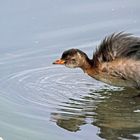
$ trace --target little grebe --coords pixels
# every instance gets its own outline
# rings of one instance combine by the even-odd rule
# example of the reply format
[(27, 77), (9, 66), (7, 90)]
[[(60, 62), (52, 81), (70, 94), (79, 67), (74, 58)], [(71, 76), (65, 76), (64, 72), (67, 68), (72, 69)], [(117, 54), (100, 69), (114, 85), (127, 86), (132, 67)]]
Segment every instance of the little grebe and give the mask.
[(78, 49), (72, 49), (65, 51), (62, 55), (61, 59), (55, 61), (53, 64), (61, 64), (66, 66), (70, 68), (75, 68), (79, 67), (86, 73), (90, 76), (96, 79), (115, 86), (133, 87), (138, 88), (140, 89), (140, 38), (136, 37), (135, 37), (130, 34), (122, 33), (123, 32), (116, 34), (109, 35), (111, 36), (105, 38), (99, 46), (94, 54), (92, 59), (89, 59), (87, 55), (85, 53)]

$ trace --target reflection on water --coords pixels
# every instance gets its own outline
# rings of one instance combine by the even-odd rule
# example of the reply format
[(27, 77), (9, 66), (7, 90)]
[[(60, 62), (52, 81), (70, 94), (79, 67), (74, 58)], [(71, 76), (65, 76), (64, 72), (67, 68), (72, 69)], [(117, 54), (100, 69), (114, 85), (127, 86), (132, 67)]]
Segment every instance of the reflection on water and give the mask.
[[(76, 132), (76, 131), (80, 131), (81, 126), (87, 124), (91, 124), (96, 126), (100, 128), (100, 132), (98, 134), (100, 138), (115, 140), (123, 138), (132, 139), (139, 139), (139, 136), (135, 135), (140, 133), (140, 97), (138, 96), (139, 92), (140, 91), (132, 89), (116, 90), (117, 91), (109, 90), (105, 90), (105, 89), (100, 91), (90, 90), (90, 92), (79, 100), (71, 99), (70, 98), (67, 104), (67, 108), (73, 108), (73, 110), (71, 113), (68, 109), (62, 110), (64, 109), (60, 109), (58, 113), (55, 112), (51, 113), (52, 122), (53, 121), (55, 121), (57, 125), (69, 131)], [(60, 112), (65, 112), (63, 113)]]

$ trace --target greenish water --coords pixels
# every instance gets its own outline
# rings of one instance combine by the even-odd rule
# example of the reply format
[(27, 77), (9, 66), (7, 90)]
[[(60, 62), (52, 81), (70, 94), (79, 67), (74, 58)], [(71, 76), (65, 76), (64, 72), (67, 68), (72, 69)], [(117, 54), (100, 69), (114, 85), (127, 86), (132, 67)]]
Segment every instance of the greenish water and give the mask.
[(102, 1), (88, 0), (73, 0), (69, 1), (61, 0), (43, 0), (39, 1), (27, 0), (22, 1), (14, 0), (6, 0), (0, 3), (0, 15), (1, 19), (0, 26), (0, 78), (0, 136), (5, 140), (66, 140), (96, 140), (102, 139), (111, 140), (119, 140), (123, 139), (132, 140), (136, 140), (140, 139), (140, 97), (136, 96), (140, 92), (131, 88), (127, 89), (110, 86), (86, 76), (80, 69), (70, 69), (59, 66), (53, 66), (52, 62), (61, 56), (63, 51), (70, 48), (78, 48), (84, 51), (91, 57), (96, 47), (103, 38), (113, 32), (123, 31), (130, 32), (140, 37), (140, 32), (139, 28), (140, 22), (139, 16), (140, 10), (140, 2), (137, 0), (121, 0), (117, 1), (113, 0)]

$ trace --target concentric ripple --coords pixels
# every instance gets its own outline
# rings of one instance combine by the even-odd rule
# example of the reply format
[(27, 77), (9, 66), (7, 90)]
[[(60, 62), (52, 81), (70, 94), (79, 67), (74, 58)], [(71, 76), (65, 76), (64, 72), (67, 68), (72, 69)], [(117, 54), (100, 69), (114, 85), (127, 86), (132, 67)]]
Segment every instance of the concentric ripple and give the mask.
[[(63, 67), (53, 66), (49, 66), (51, 67), (45, 67), (37, 68), (26, 70), (10, 75), (5, 78), (1, 84), (1, 87), (5, 87), (7, 88), (2, 88), (2, 96), (3, 96), (13, 103), (21, 106), (22, 105), (25, 107), (29, 107), (38, 108), (41, 110), (49, 111), (50, 112), (54, 110), (54, 109), (58, 111), (59, 110), (70, 113), (79, 113), (83, 107), (84, 105), (85, 107), (85, 102), (88, 102), (89, 98), (84, 98), (84, 96), (88, 96), (89, 92), (90, 94), (90, 89), (95, 90), (99, 90), (103, 88), (104, 84), (100, 83), (99, 83), (91, 78), (84, 75), (81, 71), (77, 70), (70, 70)], [(92, 107), (93, 109), (93, 104), (92, 106), (90, 102), (86, 104), (87, 108)], [(95, 94), (96, 98), (100, 97), (100, 95)]]

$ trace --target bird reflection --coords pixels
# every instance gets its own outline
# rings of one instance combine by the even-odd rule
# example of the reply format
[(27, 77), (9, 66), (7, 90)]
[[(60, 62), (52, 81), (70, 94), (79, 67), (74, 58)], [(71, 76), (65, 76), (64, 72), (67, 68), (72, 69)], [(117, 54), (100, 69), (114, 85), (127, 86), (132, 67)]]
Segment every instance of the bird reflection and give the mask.
[[(122, 138), (138, 140), (140, 137), (140, 135), (138, 136), (140, 133), (140, 97), (138, 96), (139, 92), (140, 91), (136, 90), (130, 88), (130, 89), (119, 90), (113, 91), (115, 90), (109, 90), (103, 89), (105, 90), (96, 91), (91, 89), (87, 95), (82, 97), (78, 100), (79, 99), (69, 99), (69, 102), (67, 103), (67, 107), (61, 108), (56, 112), (51, 112), (51, 117), (52, 121), (55, 121), (58, 126), (72, 132), (75, 132), (80, 131), (82, 125), (89, 124), (89, 123), (92, 125), (97, 126), (100, 130), (97, 135), (101, 138), (114, 140), (118, 140)], [(90, 118), (90, 122), (85, 121), (89, 118)]]

